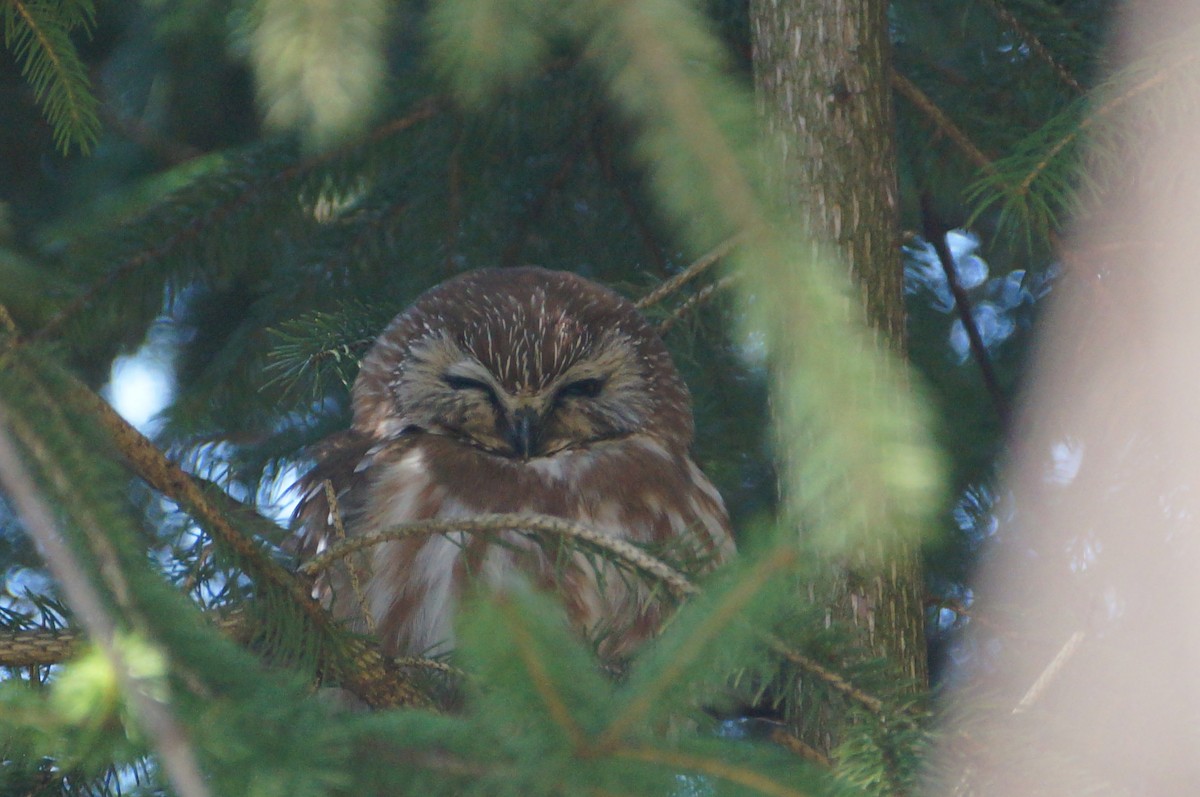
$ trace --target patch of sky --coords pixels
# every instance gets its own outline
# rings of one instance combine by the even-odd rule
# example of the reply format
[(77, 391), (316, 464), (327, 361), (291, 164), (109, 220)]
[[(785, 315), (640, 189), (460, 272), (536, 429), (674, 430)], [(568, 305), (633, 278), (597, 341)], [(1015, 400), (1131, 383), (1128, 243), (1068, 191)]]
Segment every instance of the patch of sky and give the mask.
[(260, 486), (256, 501), (259, 511), (282, 525), (288, 525), (301, 498), (300, 492), (296, 488), (297, 481), (304, 472), (304, 467), (295, 463), (285, 463), (276, 470), (271, 478), (265, 479)]
[(672, 791), (672, 797), (715, 797), (718, 793), (711, 778), (705, 776), (687, 775), (680, 774), (676, 776), (676, 789)]
[(993, 489), (986, 482), (966, 488), (952, 511), (956, 524), (967, 536), (972, 546), (977, 546), (996, 533), (1001, 523), (996, 511), (996, 497)]
[(156, 324), (151, 330), (145, 343), (133, 354), (118, 357), (112, 365), (109, 381), (102, 394), (122, 417), (144, 434), (151, 437), (160, 426), (159, 414), (171, 401), (174, 391), (173, 357), (175, 348), (173, 335), (165, 324)]
[(1081, 442), (1066, 440), (1054, 443), (1051, 447), (1049, 467), (1046, 476), (1047, 481), (1056, 484), (1065, 486), (1071, 483), (1077, 475), (1081, 466), (1084, 454), (1084, 448)]
[[(954, 230), (946, 234), (946, 242), (952, 256), (959, 285), (968, 295), (971, 305), (971, 316), (986, 347), (991, 353), (1020, 329), (1032, 323), (1032, 313), (1027, 311), (1048, 292), (1057, 272), (1054, 268), (1035, 274), (1019, 269), (993, 277), (988, 264), (978, 253), (980, 242), (978, 236), (968, 231)], [(914, 243), (905, 247), (905, 292), (910, 295), (926, 297), (930, 306), (939, 313), (956, 316), (948, 323), (947, 340), (951, 353), (961, 365), (970, 357), (969, 339), (944, 269), (932, 244), (918, 237)]]
[[(114, 362), (103, 394), (118, 413), (142, 433), (152, 437), (163, 425), (159, 414), (172, 402), (175, 390), (174, 358), (180, 332), (170, 319), (164, 319), (153, 327), (144, 344), (132, 354), (118, 357)], [(163, 543), (150, 551), (151, 557), (168, 577), (177, 583), (186, 584), (192, 597), (205, 607), (227, 602), (229, 590), (243, 588), (237, 580), (230, 582), (227, 574), (209, 563), (205, 536), (188, 520), (180, 517), (174, 504), (161, 496), (149, 508), (164, 532)], [(181, 464), (190, 472), (222, 486), (236, 501), (254, 500), (265, 516), (287, 526), (299, 496), (291, 488), (301, 472), (294, 463), (279, 463), (255, 494), (232, 476), (231, 460), (237, 453), (229, 442), (217, 442), (192, 449)], [(49, 578), (42, 571), (25, 568), (6, 572), (6, 592), (14, 597), (28, 590), (35, 595), (45, 594), (50, 588)]]

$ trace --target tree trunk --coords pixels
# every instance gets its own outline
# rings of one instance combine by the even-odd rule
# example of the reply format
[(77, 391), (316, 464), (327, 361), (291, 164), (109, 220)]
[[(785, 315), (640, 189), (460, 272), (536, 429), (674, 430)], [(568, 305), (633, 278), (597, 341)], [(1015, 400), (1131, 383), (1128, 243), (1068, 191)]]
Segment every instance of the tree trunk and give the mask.
[[(756, 84), (761, 108), (769, 129), (785, 153), (784, 194), (823, 251), (837, 255), (848, 266), (861, 295), (869, 321), (897, 351), (902, 351), (905, 322), (898, 238), (897, 183), (889, 73), (886, 0), (750, 0)], [(809, 597), (825, 606), (830, 623), (852, 629), (867, 654), (890, 657), (901, 675), (921, 685), (927, 677), (920, 565), (915, 552), (898, 557), (883, 571), (866, 572), (845, 568), (820, 584), (809, 585)], [(839, 741), (843, 711), (820, 698), (801, 681), (789, 708), (802, 739), (827, 754)]]

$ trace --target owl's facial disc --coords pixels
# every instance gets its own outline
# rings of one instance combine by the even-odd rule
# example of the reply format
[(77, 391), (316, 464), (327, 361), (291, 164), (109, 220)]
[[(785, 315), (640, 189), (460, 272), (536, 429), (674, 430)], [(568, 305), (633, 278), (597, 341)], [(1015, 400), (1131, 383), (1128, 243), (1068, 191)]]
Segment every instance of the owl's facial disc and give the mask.
[(458, 425), (442, 425), (444, 432), (467, 438), (472, 444), (501, 456), (524, 460), (547, 456), (602, 439), (620, 436), (631, 431), (613, 420), (605, 421), (602, 401), (608, 377), (587, 375), (577, 378), (560, 378), (542, 390), (508, 391), (493, 381), (461, 376), (452, 367), (442, 380), (452, 392), (454, 403), (465, 408)]
[(612, 336), (599, 341), (596, 347), (557, 373), (542, 375), (538, 382), (521, 372), (504, 381), (479, 359), (448, 338), (435, 338), (413, 347), (403, 378), (396, 382), (398, 403), (407, 429), (447, 435), (496, 455), (521, 460), (550, 456), (602, 440), (626, 436), (642, 428), (651, 406), (647, 383), (622, 336)]

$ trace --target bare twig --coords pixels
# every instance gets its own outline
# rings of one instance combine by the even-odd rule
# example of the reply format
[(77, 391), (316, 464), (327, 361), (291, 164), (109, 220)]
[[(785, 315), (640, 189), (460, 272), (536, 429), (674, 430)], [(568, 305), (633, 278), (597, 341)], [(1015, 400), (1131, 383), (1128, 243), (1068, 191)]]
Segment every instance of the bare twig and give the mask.
[(883, 701), (853, 685), (841, 675), (830, 670), (814, 660), (793, 650), (777, 637), (767, 635), (766, 639), (770, 647), (790, 663), (794, 664), (807, 673), (818, 678), (836, 691), (854, 700), (875, 714), (882, 713), (884, 706)]
[(547, 515), (493, 514), (460, 519), (419, 521), (398, 526), (376, 533), (353, 537), (338, 542), (300, 567), (299, 573), (313, 576), (356, 551), (385, 542), (419, 536), (454, 533), (489, 534), (512, 532), (527, 534), (542, 534), (571, 539), (607, 552), (636, 570), (663, 582), (678, 599), (697, 594), (698, 589), (682, 574), (628, 542), (606, 535), (582, 524)]
[(53, 515), (28, 472), (9, 433), (9, 422), (4, 409), (0, 406), (0, 480), (67, 599), (92, 639), (110, 662), (174, 789), (183, 797), (207, 797), (208, 790), (185, 731), (175, 718), (160, 688), (155, 688), (152, 696), (141, 679), (132, 673), (116, 640), (116, 624), (109, 614), (99, 593), (87, 578), (81, 564), (60, 535)]
[(730, 253), (735, 246), (740, 242), (742, 236), (733, 236), (720, 244), (712, 250), (695, 261), (680, 273), (662, 282), (651, 291), (634, 304), (639, 310), (643, 310), (658, 303), (698, 277)]
[(669, 316), (661, 321), (657, 329), (659, 336), (663, 337), (687, 314), (696, 310), (713, 299), (719, 291), (723, 290), (733, 284), (735, 280), (734, 275), (726, 275), (713, 283), (706, 285), (673, 310)]
[(1064, 84), (1079, 94), (1084, 93), (1084, 89), (1073, 76), (1053, 55), (1035, 34), (1030, 30), (1008, 9), (995, 0), (983, 0), (985, 4), (996, 18), (1011, 29), (1029, 48), (1032, 53), (1050, 67)]
[(955, 145), (973, 163), (983, 171), (992, 174), (996, 173), (992, 160), (980, 150), (968, 136), (917, 86), (898, 72), (892, 71), (890, 77), (891, 86), (903, 96), (928, 118), (936, 129)]
[(925, 240), (933, 246), (946, 278), (948, 286), (955, 300), (957, 312), (966, 332), (973, 357), (980, 371), (984, 384), (1002, 424), (1007, 427), (1010, 416), (1010, 408), (995, 372), (991, 358), (975, 320), (970, 299), (960, 281), (952, 254), (946, 241), (947, 228), (937, 220), (932, 205), (932, 201), (928, 193), (923, 193), (920, 200)]
[(1018, 714), (1026, 712), (1033, 706), (1078, 650), (1086, 636), (1084, 632), (1077, 629), (1066, 641), (1054, 658), (1046, 667), (1013, 709), (1012, 714)]
[(832, 769), (833, 763), (830, 758), (820, 751), (805, 742), (796, 736), (782, 729), (776, 729), (768, 736), (772, 742), (805, 759), (828, 769)]

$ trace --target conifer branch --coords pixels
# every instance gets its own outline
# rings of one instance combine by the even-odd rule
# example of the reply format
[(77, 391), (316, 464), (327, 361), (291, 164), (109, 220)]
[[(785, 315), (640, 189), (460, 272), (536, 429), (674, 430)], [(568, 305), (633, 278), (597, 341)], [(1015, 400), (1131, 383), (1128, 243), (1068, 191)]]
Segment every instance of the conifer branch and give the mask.
[(697, 278), (730, 253), (741, 240), (741, 236), (733, 236), (699, 258), (678, 274), (662, 282), (648, 293), (636, 301), (635, 305), (639, 310), (643, 310), (660, 302), (667, 297), (677, 292), (689, 283)]
[(1098, 124), (1128, 102), (1163, 84), (1175, 74), (1190, 66), (1200, 59), (1200, 54), (1190, 53), (1137, 82), (1108, 99), (1085, 116), (1078, 125), (1058, 139), (1043, 155), (1017, 186), (1017, 191), (1021, 194), (1027, 193), (1033, 183), (1050, 165), (1061, 152), (1078, 139), (1091, 127)]
[(0, 634), (0, 668), (12, 668), (53, 665), (66, 661), (78, 651), (82, 642), (79, 634), (72, 630), (59, 630), (38, 629), (32, 630), (16, 631)]
[[(175, 502), (192, 515), (217, 543), (232, 554), (258, 588), (284, 596), (318, 639), (321, 663), (327, 673), (340, 679), (345, 687), (374, 707), (429, 704), (428, 698), (408, 682), (393, 662), (367, 640), (349, 634), (310, 596), (300, 580), (269, 556), (261, 546), (237, 527), (231, 518), (238, 517), (240, 522), (275, 529), (275, 524), (218, 490), (206, 490), (192, 477), (171, 461), (149, 440), (122, 418), (111, 406), (83, 384), (73, 380), (72, 399), (91, 413), (133, 470), (153, 488)], [(4, 367), (20, 367), (19, 353), (9, 347), (0, 361)]]
[[(220, 543), (235, 554), (239, 562), (257, 584), (275, 588), (288, 597), (326, 643), (333, 643), (337, 652), (332, 662), (334, 674), (345, 680), (347, 687), (373, 707), (427, 704), (427, 698), (410, 685), (390, 661), (368, 642), (350, 636), (337, 626), (331, 615), (312, 599), (299, 580), (268, 556), (258, 543), (242, 533), (229, 519), (229, 512), (248, 513), (252, 511), (221, 492), (205, 491), (177, 465), (168, 460), (157, 447), (123, 419), (104, 401), (81, 385), (84, 400), (90, 404), (103, 425), (111, 432), (118, 448), (137, 473), (153, 487), (182, 506)], [(253, 513), (254, 522), (275, 526), (268, 520)]]
[(73, 143), (86, 155), (97, 141), (100, 127), (97, 111), (98, 103), (91, 91), (87, 72), (69, 36), (71, 28), (80, 27), (89, 32), (93, 23), (94, 11), (90, 1), (51, 4), (43, 0), (6, 0), (4, 37), (5, 45), (21, 63), (22, 76), (26, 78), (53, 129), (56, 146), (66, 155)]
[(393, 660), (397, 667), (425, 669), (460, 678), (464, 678), (468, 675), (465, 671), (439, 660), (422, 657), (401, 657)]
[(889, 74), (892, 87), (930, 120), (935, 128), (954, 144), (974, 164), (981, 170), (989, 174), (995, 174), (995, 167), (991, 159), (980, 150), (974, 143), (949, 117), (942, 109), (938, 106), (915, 84), (903, 75), (894, 70)]
[[(185, 731), (173, 715), (164, 693), (157, 689), (152, 697), (142, 680), (131, 671), (116, 639), (117, 627), (97, 589), (88, 581), (85, 568), (65, 542), (57, 527), (53, 512), (43, 499), (32, 477), (27, 471), (10, 433), (12, 420), (0, 405), (0, 481), (13, 503), (76, 614), (110, 663), (169, 779), (181, 797), (207, 797), (208, 790)], [(116, 573), (110, 571), (107, 575), (111, 579)]]
[(435, 116), (440, 111), (438, 99), (434, 98), (419, 102), (409, 114), (381, 125), (362, 138), (347, 145), (327, 150), (316, 156), (298, 162), (273, 174), (268, 180), (247, 185), (237, 196), (199, 216), (156, 245), (140, 250), (127, 257), (62, 308), (42, 328), (25, 337), (26, 342), (46, 341), (57, 335), (68, 322), (92, 305), (98, 296), (144, 268), (216, 228), (239, 211), (248, 206), (260, 196), (344, 155), (348, 152), (395, 135)]
[[(48, 666), (65, 662), (73, 658), (87, 642), (87, 637), (74, 628), (35, 628), (30, 629), (0, 632), (0, 668), (15, 668), (35, 666)], [(215, 617), (206, 615), (220, 631), (235, 641), (244, 644), (251, 640), (252, 629), (246, 617), (240, 611)], [(438, 662), (421, 665), (422, 660), (408, 662), (408, 666), (427, 666), (434, 669)]]
[(678, 600), (697, 594), (698, 590), (686, 577), (665, 563), (626, 541), (605, 534), (579, 523), (552, 516), (529, 514), (490, 514), (466, 518), (419, 521), (400, 525), (375, 533), (352, 537), (335, 543), (300, 567), (298, 573), (313, 576), (354, 552), (382, 543), (417, 536), (457, 533), (486, 535), (513, 532), (531, 535), (547, 535), (578, 543), (605, 553), (615, 560), (626, 564), (633, 569), (664, 583)]
[(735, 784), (772, 797), (810, 797), (807, 793), (795, 789), (756, 770), (731, 764), (712, 757), (696, 755), (677, 750), (669, 750), (645, 746), (633, 747), (619, 747), (611, 752), (614, 757), (691, 771)]
[(670, 661), (657, 672), (654, 679), (641, 688), (613, 719), (600, 735), (595, 746), (605, 750), (615, 745), (629, 730), (634, 727), (671, 687), (678, 683), (683, 673), (693, 660), (746, 611), (747, 606), (759, 596), (764, 585), (777, 573), (795, 567), (796, 551), (789, 547), (782, 547), (772, 556), (767, 556), (757, 563), (739, 581), (709, 612), (702, 626), (683, 643)]
[(673, 310), (670, 315), (661, 321), (657, 328), (658, 336), (663, 337), (686, 315), (697, 310), (709, 302), (721, 291), (733, 285), (736, 278), (732, 275), (727, 275), (703, 287)]
[(567, 736), (573, 749), (578, 751), (584, 749), (586, 742), (585, 734), (576, 722), (566, 702), (557, 689), (544, 664), (534, 648), (534, 640), (525, 618), (511, 599), (501, 593), (496, 599), (496, 607), (507, 619), (506, 630), (511, 633), (517, 656), (524, 666), (535, 689), (549, 713), (551, 719)]
[(1040, 39), (1015, 16), (1013, 12), (996, 0), (984, 0), (984, 4), (998, 20), (1009, 27), (1029, 48), (1034, 55), (1048, 65), (1060, 80), (1064, 84), (1079, 94), (1083, 94), (1085, 90), (1068, 70), (1053, 55)]

